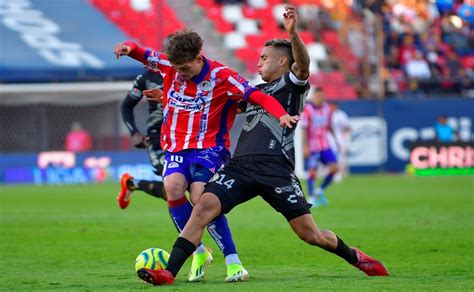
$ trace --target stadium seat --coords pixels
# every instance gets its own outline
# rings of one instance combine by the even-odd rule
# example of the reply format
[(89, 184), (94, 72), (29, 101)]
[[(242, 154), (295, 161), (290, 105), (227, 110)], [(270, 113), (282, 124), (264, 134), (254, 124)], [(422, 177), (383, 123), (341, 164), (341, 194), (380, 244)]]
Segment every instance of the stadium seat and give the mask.
[(231, 23), (235, 23), (244, 18), (241, 5), (224, 5), (222, 8), (222, 18)]
[(236, 49), (242, 48), (247, 46), (247, 43), (245, 38), (243, 34), (239, 32), (235, 31), (227, 33), (224, 36), (224, 46), (229, 49), (235, 50)]
[(239, 32), (245, 35), (251, 34), (255, 34), (259, 33), (259, 30), (258, 25), (256, 21), (251, 19), (245, 19), (245, 18), (236, 22), (236, 27)]

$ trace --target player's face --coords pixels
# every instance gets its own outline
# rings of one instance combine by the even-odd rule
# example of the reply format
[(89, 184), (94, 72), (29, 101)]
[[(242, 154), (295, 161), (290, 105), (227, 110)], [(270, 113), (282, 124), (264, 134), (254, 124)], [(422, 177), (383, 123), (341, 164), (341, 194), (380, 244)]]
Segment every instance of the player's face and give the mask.
[(316, 105), (321, 105), (323, 103), (324, 99), (324, 93), (320, 90), (316, 90), (318, 91), (315, 91), (312, 97), (312, 102)]
[(284, 61), (282, 58), (284, 58), (280, 52), (270, 46), (265, 46), (262, 50), (259, 61), (257, 65), (258, 69), (258, 72), (263, 80), (266, 82), (272, 81), (279, 77), (282, 65)]
[(182, 79), (187, 81), (198, 75), (201, 71), (203, 66), (203, 60), (202, 56), (198, 56), (192, 61), (181, 64), (172, 64), (173, 67), (177, 72)]

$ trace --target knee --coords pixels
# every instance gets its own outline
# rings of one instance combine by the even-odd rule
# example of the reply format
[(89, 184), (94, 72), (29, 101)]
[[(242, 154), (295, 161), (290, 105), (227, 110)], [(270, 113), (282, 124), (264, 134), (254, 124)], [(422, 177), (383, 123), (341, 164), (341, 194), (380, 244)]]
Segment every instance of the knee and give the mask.
[(179, 199), (183, 197), (185, 192), (185, 186), (183, 183), (174, 181), (166, 181), (164, 184), (164, 189), (168, 200), (175, 200)]
[(195, 212), (196, 216), (202, 220), (211, 220), (219, 215), (220, 215), (220, 203), (217, 197), (213, 195), (208, 195), (206, 194), (200, 199), (198, 204), (194, 206), (194, 211), (192, 212)]

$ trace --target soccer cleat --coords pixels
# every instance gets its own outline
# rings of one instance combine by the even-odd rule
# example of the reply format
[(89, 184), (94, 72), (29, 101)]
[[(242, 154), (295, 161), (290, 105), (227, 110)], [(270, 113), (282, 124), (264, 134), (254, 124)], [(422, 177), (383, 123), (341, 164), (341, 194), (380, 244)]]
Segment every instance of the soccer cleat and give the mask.
[(320, 204), (315, 196), (310, 196), (308, 199), (308, 203), (312, 205), (311, 209), (312, 208), (316, 208), (320, 206)]
[(155, 270), (144, 268), (142, 268), (137, 271), (137, 276), (146, 282), (149, 283), (153, 285), (162, 285), (173, 284), (174, 280), (174, 276), (173, 275), (170, 271), (166, 270)]
[(121, 187), (120, 191), (117, 197), (117, 200), (120, 208), (123, 209), (127, 208), (130, 202), (130, 196), (133, 191), (128, 188), (127, 183), (130, 180), (134, 178), (129, 174), (125, 172), (122, 176), (120, 181)]
[(245, 281), (249, 278), (249, 274), (247, 270), (244, 268), (242, 264), (231, 264), (227, 265), (227, 276), (224, 281), (228, 283), (232, 282)]
[(381, 262), (367, 255), (361, 251), (356, 248), (351, 248), (356, 252), (358, 260), (358, 262), (354, 264), (353, 265), (365, 273), (366, 275), (371, 276), (388, 276), (389, 274), (388, 270), (387, 270)]
[(193, 258), (191, 268), (188, 277), (188, 281), (191, 282), (198, 282), (202, 280), (204, 276), (204, 271), (205, 267), (209, 266), (213, 261), (213, 258), (211, 252), (208, 248), (205, 248), (205, 253), (193, 254)]
[(326, 198), (324, 194), (323, 189), (319, 188), (318, 188), (316, 192), (315, 198), (316, 196), (318, 199), (319, 204), (322, 205), (328, 205), (328, 203), (329, 203), (327, 198)]

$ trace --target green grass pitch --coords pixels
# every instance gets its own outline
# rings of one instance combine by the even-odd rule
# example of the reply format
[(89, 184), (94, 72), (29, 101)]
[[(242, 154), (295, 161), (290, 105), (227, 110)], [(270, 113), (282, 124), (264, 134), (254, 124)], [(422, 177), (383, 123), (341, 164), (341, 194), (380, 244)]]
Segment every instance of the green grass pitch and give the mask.
[(153, 289), (181, 291), (197, 290), (210, 291), (232, 290), (237, 291), (348, 290), (474, 290), (474, 177), (416, 177), (377, 175), (373, 176), (353, 176), (339, 184), (335, 184), (326, 192), (331, 205), (313, 210), (318, 226), (333, 230), (348, 243), (383, 261), (391, 273), (389, 277), (368, 277), (336, 256), (302, 242), (292, 232), (283, 217), (276, 213), (259, 198), (238, 207), (228, 216), (241, 258), (251, 277), (248, 282), (224, 284), (225, 268), (223, 257), (215, 244), (206, 233), (203, 241), (214, 250), (214, 264), (207, 269), (205, 283), (186, 283), (190, 260), (186, 263), (173, 286), (155, 288), (140, 281), (134, 273), (134, 260), (141, 250), (151, 247), (159, 247), (170, 251), (177, 234), (170, 220), (164, 201), (137, 192), (133, 194), (131, 205), (125, 210), (119, 210), (115, 200), (118, 184), (70, 186), (0, 186), (0, 290), (28, 290), (123, 291)]

